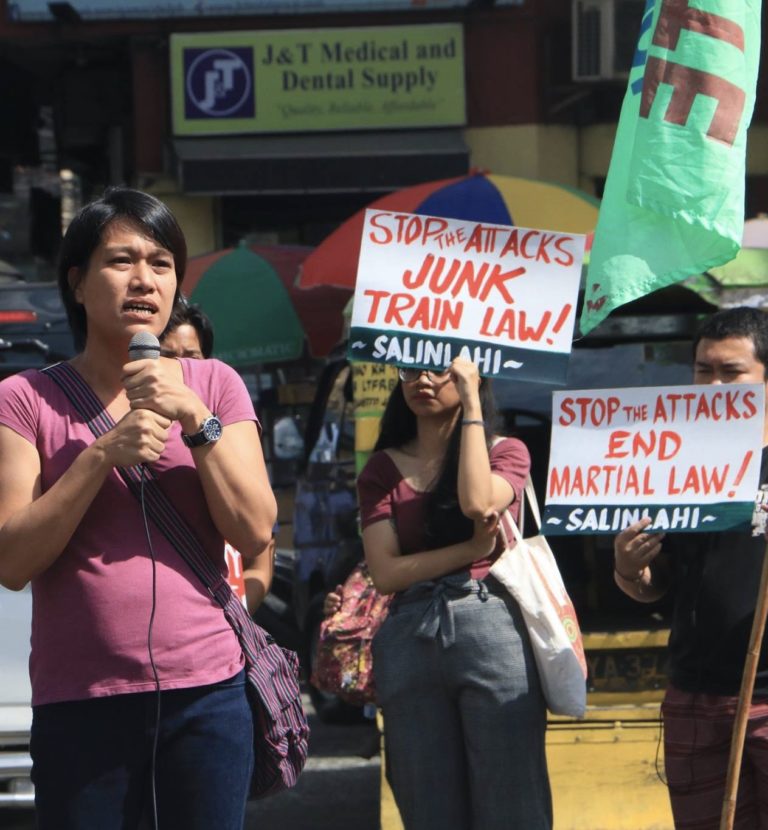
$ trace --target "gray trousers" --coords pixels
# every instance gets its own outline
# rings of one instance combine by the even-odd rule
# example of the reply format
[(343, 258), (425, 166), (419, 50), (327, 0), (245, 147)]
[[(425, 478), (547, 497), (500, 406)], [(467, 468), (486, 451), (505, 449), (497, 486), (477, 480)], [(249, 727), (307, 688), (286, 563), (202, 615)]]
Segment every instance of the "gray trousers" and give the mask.
[(492, 593), (482, 583), (462, 577), (448, 577), (436, 583), (421, 583), (397, 598), (373, 642), (373, 662), (378, 701), (383, 710), (385, 739), (390, 781), (406, 830), (551, 830), (552, 808), (545, 752), (546, 711), (528, 635), (519, 608), (491, 576), (487, 581)]

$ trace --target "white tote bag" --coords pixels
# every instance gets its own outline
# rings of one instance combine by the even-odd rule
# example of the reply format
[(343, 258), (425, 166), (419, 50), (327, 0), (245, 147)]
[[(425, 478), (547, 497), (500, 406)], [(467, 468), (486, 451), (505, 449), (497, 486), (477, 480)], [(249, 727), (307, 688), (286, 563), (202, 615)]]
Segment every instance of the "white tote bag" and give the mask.
[[(528, 629), (544, 695), (549, 709), (553, 714), (583, 717), (586, 706), (586, 688), (587, 668), (581, 632), (573, 605), (567, 593), (553, 554), (545, 538), (540, 532), (529, 538), (524, 538), (507, 510), (501, 515), (500, 526), (507, 548), (491, 568), (491, 573), (500, 581), (519, 604)], [(528, 477), (525, 490), (538, 531), (541, 525), (539, 509), (532, 483)], [(525, 504), (521, 504), (521, 516)]]

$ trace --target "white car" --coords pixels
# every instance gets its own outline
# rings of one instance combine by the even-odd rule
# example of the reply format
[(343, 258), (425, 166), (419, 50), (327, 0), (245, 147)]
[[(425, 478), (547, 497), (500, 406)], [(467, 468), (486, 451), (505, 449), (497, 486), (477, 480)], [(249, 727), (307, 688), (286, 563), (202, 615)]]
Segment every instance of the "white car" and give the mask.
[[(21, 592), (10, 592), (0, 587), (0, 807), (32, 807), (35, 799), (30, 778), (31, 764), (29, 745), (32, 712), (29, 671), (32, 595), (29, 586)], [(0, 275), (0, 379), (24, 369), (39, 368), (75, 354), (74, 344), (56, 282), (30, 282)]]
[(34, 790), (30, 778), (32, 762), (29, 752), (30, 733), (32, 717), (29, 665), (32, 601), (30, 585), (20, 592), (12, 592), (0, 587), (0, 808), (7, 807), (17, 808), (32, 807), (34, 803)]

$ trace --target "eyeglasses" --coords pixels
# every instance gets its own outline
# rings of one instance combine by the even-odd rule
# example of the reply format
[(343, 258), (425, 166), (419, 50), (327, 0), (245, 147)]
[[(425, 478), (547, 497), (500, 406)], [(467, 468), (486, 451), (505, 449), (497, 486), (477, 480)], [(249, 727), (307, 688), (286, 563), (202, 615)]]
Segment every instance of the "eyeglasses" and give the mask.
[(426, 374), (428, 379), (438, 381), (446, 380), (449, 376), (450, 372), (450, 368), (439, 370), (433, 369), (429, 370), (414, 368), (408, 368), (398, 367), (398, 374), (401, 381), (405, 383), (411, 383), (416, 381), (420, 378), (422, 374)]

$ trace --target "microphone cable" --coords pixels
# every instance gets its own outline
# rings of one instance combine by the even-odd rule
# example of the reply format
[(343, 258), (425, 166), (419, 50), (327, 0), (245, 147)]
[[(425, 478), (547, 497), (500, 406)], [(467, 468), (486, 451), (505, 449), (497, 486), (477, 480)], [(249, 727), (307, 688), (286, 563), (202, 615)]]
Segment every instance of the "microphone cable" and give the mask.
[(153, 628), (157, 605), (157, 565), (155, 552), (153, 547), (147, 514), (144, 493), (144, 488), (146, 473), (145, 465), (141, 464), (141, 473), (140, 499), (142, 515), (152, 566), (151, 610), (147, 634), (147, 648), (155, 684), (156, 698), (156, 713), (150, 767), (150, 781), (153, 830), (159, 830), (156, 784), (156, 765), (161, 713), (161, 694), (159, 677), (153, 654), (152, 641)]
[[(153, 654), (152, 641), (153, 628), (157, 606), (157, 562), (150, 531), (145, 502), (145, 484), (147, 468), (145, 464), (141, 464), (140, 501), (145, 533), (152, 564), (152, 594), (151, 609), (147, 635), (147, 648), (156, 690), (156, 711), (150, 768), (150, 778), (153, 824), (153, 830), (159, 830), (159, 824), (157, 804), (156, 770), (161, 714), (161, 691), (158, 673)], [(160, 342), (155, 335), (147, 331), (139, 331), (132, 337), (128, 347), (129, 361), (146, 359), (157, 360), (160, 356)]]

